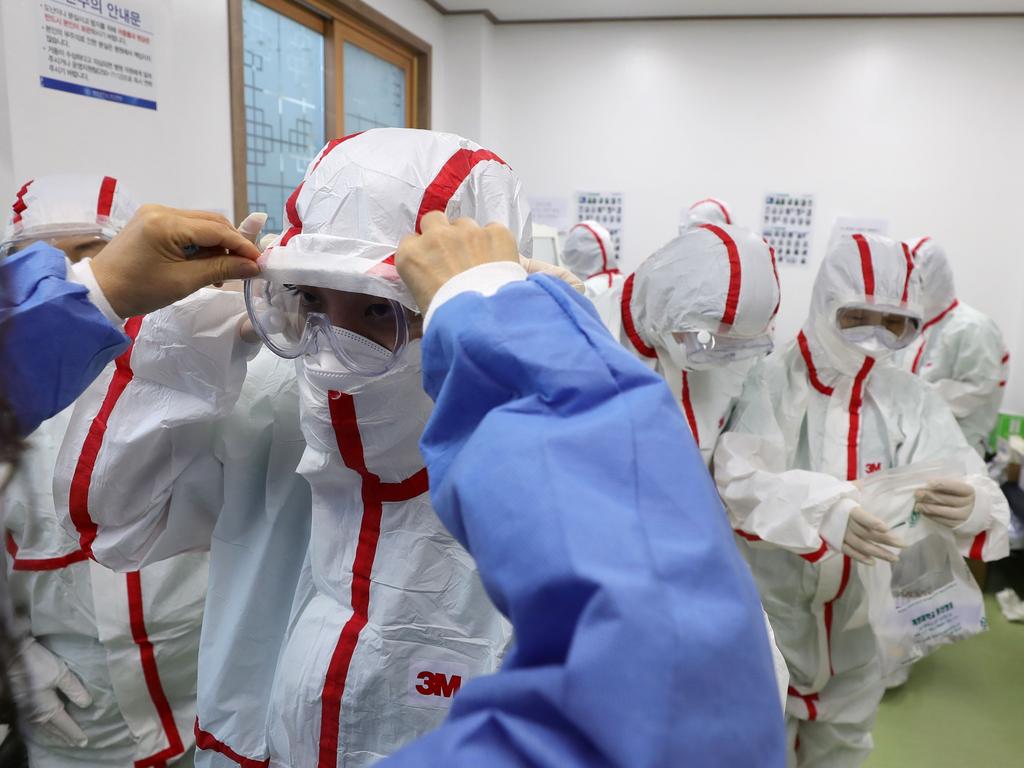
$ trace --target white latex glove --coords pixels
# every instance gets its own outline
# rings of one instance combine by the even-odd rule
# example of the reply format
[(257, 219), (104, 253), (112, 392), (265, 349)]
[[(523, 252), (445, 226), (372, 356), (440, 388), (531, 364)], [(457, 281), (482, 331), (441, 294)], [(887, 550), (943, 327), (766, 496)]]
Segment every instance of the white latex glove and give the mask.
[(92, 703), (92, 697), (77, 677), (69, 670), (64, 662), (29, 635), (19, 642), (19, 649), (9, 669), (10, 683), (18, 709), (28, 722), (72, 747), (82, 748), (88, 744), (88, 738), (67, 712), (62, 695), (77, 707), (89, 707)]
[(855, 560), (873, 566), (876, 557), (891, 562), (898, 561), (898, 555), (890, 551), (886, 547), (901, 549), (905, 546), (900, 539), (891, 533), (889, 528), (882, 520), (858, 506), (851, 510), (842, 547), (842, 552)]
[(570, 271), (564, 268), (545, 262), (520, 256), (520, 263), (528, 274), (542, 273), (563, 281), (568, 284), (580, 294), (584, 294), (586, 290), (583, 282)]
[(975, 506), (975, 490), (971, 485), (959, 479), (950, 478), (930, 482), (925, 488), (918, 490), (915, 495), (917, 500), (916, 508), (935, 521), (953, 529), (968, 519)]

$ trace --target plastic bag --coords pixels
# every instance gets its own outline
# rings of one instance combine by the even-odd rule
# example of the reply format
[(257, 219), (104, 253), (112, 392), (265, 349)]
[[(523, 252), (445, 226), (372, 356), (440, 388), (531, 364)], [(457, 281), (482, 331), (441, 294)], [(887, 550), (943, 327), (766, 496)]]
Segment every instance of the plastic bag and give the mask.
[(982, 593), (958, 551), (952, 530), (916, 512), (914, 492), (932, 480), (961, 475), (962, 471), (958, 464), (936, 461), (911, 465), (872, 476), (859, 483), (864, 508), (881, 518), (902, 537), (907, 546), (894, 565), (878, 560), (874, 566), (860, 566), (862, 579), (869, 592), (869, 616), (878, 641), (883, 677), (888, 678), (944, 645), (978, 634), (987, 629)]

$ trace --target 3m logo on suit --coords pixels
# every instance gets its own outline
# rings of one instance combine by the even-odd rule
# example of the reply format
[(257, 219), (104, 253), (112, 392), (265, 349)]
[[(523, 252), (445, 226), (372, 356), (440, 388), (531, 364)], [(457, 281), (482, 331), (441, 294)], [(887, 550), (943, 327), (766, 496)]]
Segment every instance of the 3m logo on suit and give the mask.
[(872, 474), (878, 472), (882, 470), (882, 462), (870, 462), (865, 465), (865, 474)]
[(421, 671), (416, 677), (421, 683), (415, 687), (416, 692), (424, 696), (442, 696), (450, 699), (460, 688), (462, 681), (462, 675), (452, 675), (448, 676), (439, 672)]
[(469, 676), (469, 669), (465, 664), (437, 659), (414, 658), (409, 660), (409, 672), (406, 704), (421, 708), (449, 708), (453, 699)]

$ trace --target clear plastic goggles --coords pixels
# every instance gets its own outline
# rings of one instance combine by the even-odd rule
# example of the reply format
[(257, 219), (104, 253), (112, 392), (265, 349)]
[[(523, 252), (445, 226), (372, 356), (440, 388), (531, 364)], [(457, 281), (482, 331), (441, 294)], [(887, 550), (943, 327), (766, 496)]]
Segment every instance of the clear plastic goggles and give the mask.
[(920, 316), (895, 307), (880, 305), (855, 304), (843, 306), (837, 310), (835, 318), (836, 327), (841, 337), (856, 346), (875, 340), (887, 349), (895, 351), (902, 349), (912, 343), (919, 333), (921, 322)]
[[(37, 242), (42, 242), (55, 247), (60, 243), (70, 238), (88, 238), (104, 244), (110, 240), (98, 227), (75, 227), (69, 226), (64, 228), (49, 228), (42, 232), (34, 233), (30, 231), (24, 232), (15, 239), (0, 244), (0, 257), (6, 256), (23, 249)], [(84, 242), (77, 244), (81, 247), (90, 243)]]
[(256, 332), (271, 351), (283, 358), (292, 359), (305, 355), (316, 355), (329, 349), (346, 369), (355, 374), (372, 377), (383, 375), (391, 369), (409, 337), (409, 325), (404, 307), (398, 301), (337, 290), (277, 283), (259, 278), (245, 281), (244, 295), (248, 315)]
[(765, 336), (750, 338), (743, 338), (701, 330), (673, 331), (669, 337), (684, 349), (687, 361), (697, 365), (726, 365), (735, 361), (765, 356), (771, 353), (774, 346), (771, 337)]

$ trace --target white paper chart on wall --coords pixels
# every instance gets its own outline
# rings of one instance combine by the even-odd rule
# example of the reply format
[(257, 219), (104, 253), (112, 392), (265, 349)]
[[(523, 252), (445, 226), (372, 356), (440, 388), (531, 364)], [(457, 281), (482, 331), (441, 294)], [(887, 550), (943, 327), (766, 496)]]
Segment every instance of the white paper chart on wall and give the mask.
[(808, 264), (814, 215), (814, 196), (810, 194), (794, 195), (786, 193), (766, 193), (765, 200), (762, 234), (767, 243), (774, 249), (778, 263), (804, 266)]
[(621, 192), (602, 192), (578, 191), (576, 195), (577, 207), (577, 221), (593, 220), (603, 225), (609, 232), (613, 239), (615, 250), (615, 258), (621, 262), (622, 242), (623, 196)]

